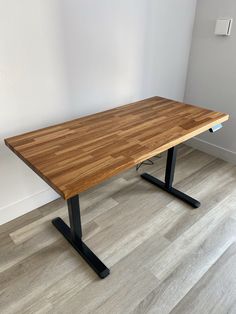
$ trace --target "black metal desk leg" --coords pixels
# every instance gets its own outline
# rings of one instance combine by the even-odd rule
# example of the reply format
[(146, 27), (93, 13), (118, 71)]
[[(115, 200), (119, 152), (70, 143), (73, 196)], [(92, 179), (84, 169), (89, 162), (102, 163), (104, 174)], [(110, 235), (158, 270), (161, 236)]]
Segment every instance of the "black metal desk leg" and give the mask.
[(174, 178), (175, 167), (176, 161), (177, 151), (176, 147), (174, 147), (168, 150), (168, 151), (166, 167), (165, 180), (165, 184), (167, 189), (170, 189), (172, 186)]
[(201, 206), (200, 202), (187, 195), (180, 191), (176, 189), (172, 186), (174, 177), (175, 167), (176, 161), (177, 149), (178, 148), (174, 147), (168, 150), (165, 177), (165, 182), (163, 182), (156, 178), (146, 173), (142, 174), (141, 177), (147, 181), (159, 187), (165, 191), (171, 194), (192, 206), (192, 207), (197, 208)]
[(70, 228), (61, 218), (58, 217), (52, 220), (52, 223), (73, 247), (84, 259), (97, 274), (100, 278), (104, 278), (109, 275), (110, 271), (100, 260), (86, 245), (82, 240), (82, 234), (81, 219), (79, 201), (79, 195), (71, 198), (67, 201), (70, 224)]
[(68, 211), (70, 224), (71, 235), (73, 240), (79, 239), (79, 241), (82, 237), (82, 229), (81, 224), (80, 211), (79, 196), (75, 196), (75, 197), (68, 199), (67, 203), (68, 207)]

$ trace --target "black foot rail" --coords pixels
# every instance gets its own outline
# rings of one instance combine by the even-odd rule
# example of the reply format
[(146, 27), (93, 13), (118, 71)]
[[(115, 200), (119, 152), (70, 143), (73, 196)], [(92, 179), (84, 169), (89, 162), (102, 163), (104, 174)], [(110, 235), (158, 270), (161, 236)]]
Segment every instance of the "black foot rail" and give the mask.
[(58, 217), (52, 220), (52, 223), (57, 229), (66, 239), (73, 247), (83, 258), (97, 274), (102, 279), (109, 275), (110, 271), (101, 261), (86, 245), (82, 240), (82, 234), (81, 221), (79, 201), (78, 195), (67, 200), (69, 216), (70, 223), (70, 227), (60, 218)]
[(158, 187), (171, 194), (192, 206), (193, 208), (197, 208), (201, 206), (200, 202), (184, 193), (176, 189), (172, 186), (174, 177), (175, 168), (176, 160), (177, 149), (178, 148), (174, 147), (170, 149), (169, 148), (168, 153), (166, 167), (165, 179), (165, 183), (160, 180), (146, 173), (142, 174), (141, 177), (147, 181)]

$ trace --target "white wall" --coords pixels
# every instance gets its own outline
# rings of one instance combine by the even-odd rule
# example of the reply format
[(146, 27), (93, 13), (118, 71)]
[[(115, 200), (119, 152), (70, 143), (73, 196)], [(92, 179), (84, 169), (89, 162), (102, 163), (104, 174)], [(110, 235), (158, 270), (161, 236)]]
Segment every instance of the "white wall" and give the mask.
[(0, 171), (0, 224), (31, 210), (57, 197), (51, 189), (3, 145), (4, 138), (78, 116), (107, 109), (118, 105), (155, 95), (160, 95), (179, 100), (183, 99), (196, 0), (121, 0), (117, 1), (103, 0), (9, 0), (0, 2)]
[[(189, 142), (194, 146), (219, 157), (236, 164), (236, 92), (236, 88), (235, 84), (236, 80), (236, 0), (198, 0), (197, 3), (196, 17), (193, 35), (193, 39), (190, 58), (188, 76), (186, 88), (185, 101), (191, 103), (197, 104), (230, 114), (230, 121), (224, 124), (224, 128), (219, 132), (213, 135), (206, 133)], [(233, 17), (234, 21), (231, 37), (220, 37), (214, 35), (214, 31), (216, 18)]]

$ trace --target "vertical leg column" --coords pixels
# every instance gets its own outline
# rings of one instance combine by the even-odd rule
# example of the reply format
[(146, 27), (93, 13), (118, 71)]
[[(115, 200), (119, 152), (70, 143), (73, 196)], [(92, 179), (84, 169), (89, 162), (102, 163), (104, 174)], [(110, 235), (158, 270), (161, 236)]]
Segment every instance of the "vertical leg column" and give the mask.
[(175, 167), (176, 161), (177, 151), (176, 147), (174, 147), (168, 150), (168, 151), (166, 167), (165, 180), (165, 184), (167, 189), (170, 189), (172, 186), (174, 178)]
[(176, 162), (177, 150), (176, 146), (168, 150), (167, 160), (166, 164), (165, 181), (164, 183), (160, 180), (146, 173), (142, 174), (141, 177), (147, 181), (158, 187), (171, 194), (192, 206), (193, 208), (197, 208), (201, 206), (200, 202), (191, 197), (176, 189), (172, 186), (174, 178), (175, 166)]
[(70, 225), (72, 239), (75, 241), (76, 239), (80, 240), (82, 237), (82, 236), (81, 217), (80, 212), (79, 195), (76, 196), (67, 200), (68, 210)]
[(67, 200), (70, 225), (70, 227), (59, 217), (52, 220), (52, 223), (57, 229), (66, 239), (73, 247), (83, 258), (98, 275), (100, 278), (104, 278), (109, 275), (110, 271), (92, 251), (86, 245), (82, 240), (82, 236), (81, 219), (79, 201), (79, 196), (75, 196)]

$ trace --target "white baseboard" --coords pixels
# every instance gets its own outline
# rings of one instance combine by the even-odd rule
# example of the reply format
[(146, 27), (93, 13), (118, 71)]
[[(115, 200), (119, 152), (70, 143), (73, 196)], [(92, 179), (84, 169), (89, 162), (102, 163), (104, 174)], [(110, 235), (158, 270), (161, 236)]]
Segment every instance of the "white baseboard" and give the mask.
[(221, 147), (208, 142), (198, 138), (194, 138), (186, 142), (186, 144), (192, 147), (219, 158), (236, 165), (236, 153), (234, 152)]
[(24, 199), (0, 208), (0, 225), (1, 225), (10, 221), (33, 210), (50, 202), (58, 198), (59, 196), (58, 194), (53, 191), (49, 189), (47, 190), (41, 191)]

